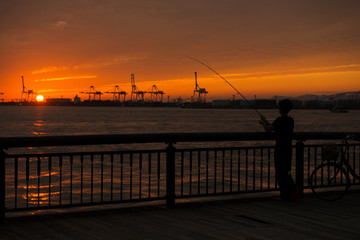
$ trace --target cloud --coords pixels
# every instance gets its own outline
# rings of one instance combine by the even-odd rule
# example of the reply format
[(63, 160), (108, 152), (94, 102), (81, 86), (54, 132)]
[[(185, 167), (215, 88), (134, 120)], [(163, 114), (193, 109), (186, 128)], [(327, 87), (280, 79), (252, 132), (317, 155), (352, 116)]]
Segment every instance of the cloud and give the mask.
[(81, 64), (73, 68), (93, 68), (106, 67), (108, 66), (120, 64), (131, 61), (143, 60), (146, 58), (144, 57), (139, 57), (121, 56), (118, 56), (107, 59), (98, 61), (91, 62), (93, 63)]
[(38, 93), (54, 92), (76, 92), (80, 90), (78, 89), (45, 89), (43, 90), (39, 90)]
[(62, 29), (67, 26), (67, 22), (63, 21), (59, 21), (55, 23), (54, 22), (54, 26), (57, 28)]
[(51, 66), (45, 66), (47, 67), (43, 67), (40, 69), (32, 71), (32, 74), (37, 74), (46, 73), (58, 71), (64, 71), (69, 69), (69, 67), (64, 67), (66, 66), (61, 67)]
[(274, 77), (288, 77), (305, 76), (317, 75), (332, 74), (336, 74), (353, 73), (360, 73), (360, 70), (356, 71), (338, 71), (320, 72), (316, 72), (298, 73), (292, 73), (276, 74), (264, 76), (253, 77), (253, 78), (257, 78)]
[(342, 65), (334, 66), (324, 67), (312, 68), (304, 69), (300, 69), (298, 70), (307, 71), (312, 71), (327, 70), (340, 69), (344, 69), (355, 68), (360, 67), (360, 64), (351, 64), (347, 65)]
[(113, 57), (106, 59), (98, 61), (94, 61), (90, 63), (86, 63), (73, 66), (46, 66), (36, 70), (32, 71), (32, 74), (38, 74), (54, 72), (72, 70), (84, 69), (99, 68), (120, 64), (131, 61), (144, 60), (145, 58), (146, 57), (142, 57), (120, 56), (115, 56), (117, 57)]
[(291, 70), (284, 71), (262, 72), (246, 73), (226, 74), (222, 75), (226, 77), (237, 78), (254, 78), (277, 77), (294, 76), (309, 75), (319, 75), (326, 74), (349, 73), (355, 73), (360, 72), (360, 64), (350, 64), (348, 65), (344, 65), (332, 66), (312, 68), (307, 68)]
[(55, 78), (51, 78), (43, 79), (35, 80), (35, 82), (44, 82), (55, 81), (59, 81), (73, 79), (86, 79), (97, 78), (97, 76), (76, 76), (72, 77), (65, 77)]

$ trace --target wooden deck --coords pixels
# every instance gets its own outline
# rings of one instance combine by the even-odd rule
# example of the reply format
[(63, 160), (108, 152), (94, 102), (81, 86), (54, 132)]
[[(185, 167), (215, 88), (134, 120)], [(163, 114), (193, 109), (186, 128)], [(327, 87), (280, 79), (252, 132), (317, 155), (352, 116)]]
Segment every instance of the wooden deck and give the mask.
[(315, 198), (311, 193), (295, 203), (277, 201), (270, 197), (233, 198), (225, 200), (200, 202), (181, 203), (174, 209), (164, 209), (164, 202), (160, 205), (123, 207), (115, 209), (104, 209), (93, 211), (71, 212), (62, 210), (51, 214), (30, 214), (33, 216), (17, 216), (13, 214), (8, 214), (7, 223), (0, 226), (0, 240), (33, 239), (88, 239), (178, 239), (302, 239), (360, 239), (360, 191), (352, 191), (341, 200), (334, 202), (325, 202)]

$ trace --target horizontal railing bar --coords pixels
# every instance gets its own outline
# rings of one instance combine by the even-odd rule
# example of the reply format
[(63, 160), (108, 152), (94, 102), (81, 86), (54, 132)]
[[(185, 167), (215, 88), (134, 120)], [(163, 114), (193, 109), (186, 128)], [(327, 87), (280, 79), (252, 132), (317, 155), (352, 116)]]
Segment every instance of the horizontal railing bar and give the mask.
[(93, 206), (124, 203), (144, 202), (155, 201), (164, 200), (167, 198), (165, 197), (154, 197), (152, 198), (130, 199), (122, 200), (110, 201), (96, 202), (90, 203), (92, 202), (84, 203), (79, 203), (67, 204), (46, 206), (18, 208), (6, 209), (6, 212), (17, 212), (21, 211), (40, 210), (56, 209), (65, 208), (80, 207)]
[[(96, 145), (117, 144), (140, 143), (160, 143), (195, 142), (226, 141), (239, 141), (262, 140), (274, 140), (276, 135), (274, 133), (252, 132), (232, 132), (230, 133), (176, 133), (132, 134), (104, 135), (86, 135), (64, 136), (52, 136), (30, 137), (4, 137), (0, 138), (0, 145), (2, 148), (23, 147), (59, 146), (82, 145)], [(302, 141), (309, 140), (340, 139), (347, 135), (360, 135), (360, 132), (299, 132), (293, 134), (293, 139)]]
[[(41, 156), (42, 157), (67, 156), (69, 157), (74, 156), (78, 156), (85, 155), (83, 156), (92, 155), (108, 155), (115, 154), (113, 155), (120, 154), (137, 154), (144, 153), (142, 154), (151, 153), (164, 153), (167, 151), (163, 149), (158, 149), (156, 150), (138, 150), (130, 151), (132, 150), (118, 151), (120, 150), (112, 151), (102, 151), (82, 152), (50, 153), (40, 153), (18, 154), (7, 154), (6, 157), (9, 158), (18, 158), (33, 157), (37, 157)], [(223, 150), (227, 151), (231, 150), (246, 149), (250, 150), (257, 149), (261, 150), (262, 149), (274, 148), (274, 145), (271, 145), (267, 146), (255, 146), (247, 147), (249, 146), (233, 147), (227, 147), (221, 148), (223, 147), (215, 148), (186, 148), (176, 149), (175, 152), (201, 151), (206, 151)], [(306, 145), (309, 146), (319, 146), (317, 145)]]
[[(199, 198), (217, 196), (236, 195), (246, 194), (253, 193), (262, 193), (277, 192), (278, 194), (278, 188), (272, 188), (268, 189), (247, 190), (227, 192), (210, 193), (194, 194), (178, 195), (177, 194), (176, 199), (182, 199), (195, 198)], [(311, 189), (311, 187), (309, 186), (304, 186), (304, 189)], [(353, 186), (360, 185), (360, 183), (352, 183)]]
[[(201, 148), (185, 148), (177, 149), (174, 151), (179, 152), (197, 151), (218, 151), (222, 150), (220, 151), (226, 150), (224, 151), (236, 150), (240, 150), (238, 149), (244, 150), (248, 149), (249, 150), (259, 150), (264, 149), (273, 148), (276, 146), (274, 145), (270, 145), (266, 146), (250, 146), (252, 147), (247, 146), (231, 147), (219, 147)], [(294, 145), (293, 145), (294, 147), (296, 146)]]
[(272, 188), (270, 189), (266, 189), (260, 190), (262, 189), (256, 190), (247, 190), (241, 191), (225, 192), (211, 193), (197, 194), (193, 194), (189, 195), (189, 194), (186, 195), (176, 196), (176, 199), (182, 199), (195, 198), (200, 197), (198, 198), (208, 197), (219, 196), (236, 195), (252, 193), (256, 193), (273, 192), (277, 192), (278, 190), (279, 189)]
[[(238, 191), (234, 191), (211, 193), (193, 194), (189, 195), (191, 194), (178, 195), (177, 194), (176, 199), (195, 198), (200, 197), (214, 196), (227, 195), (235, 195), (253, 193), (272, 192), (277, 192), (280, 190), (277, 188), (268, 188), (266, 189), (247, 190)], [(354, 182), (356, 183), (351, 183), (351, 186), (360, 186), (360, 183), (358, 183)], [(304, 186), (304, 189), (311, 189), (311, 186)], [(318, 188), (321, 188), (321, 186), (318, 186)]]
[(5, 156), (8, 158), (12, 158), (19, 157), (17, 158), (32, 157), (36, 157), (40, 156), (42, 157), (46, 157), (63, 156), (61, 157), (68, 156), (78, 156), (85, 155), (83, 156), (94, 155), (98, 155), (123, 154), (127, 154), (154, 153), (163, 153), (167, 151), (163, 149), (158, 149), (156, 150), (138, 150), (130, 151), (132, 150), (118, 151), (120, 150), (112, 151), (102, 151), (82, 152), (75, 152), (67, 153), (69, 152), (63, 153), (39, 153), (19, 154), (9, 154)]

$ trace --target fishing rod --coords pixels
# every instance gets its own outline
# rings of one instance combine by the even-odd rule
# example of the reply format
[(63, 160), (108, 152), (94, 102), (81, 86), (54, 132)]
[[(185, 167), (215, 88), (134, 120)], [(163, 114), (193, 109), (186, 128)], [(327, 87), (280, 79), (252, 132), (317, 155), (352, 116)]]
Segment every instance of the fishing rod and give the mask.
[[(187, 56), (187, 58), (189, 58), (203, 65), (212, 71), (221, 78), (235, 90), (249, 105), (251, 105), (250, 103), (244, 95), (242, 94), (229, 82), (215, 70), (211, 67), (203, 62), (193, 57)], [(255, 107), (254, 109), (261, 117), (262, 115)]]

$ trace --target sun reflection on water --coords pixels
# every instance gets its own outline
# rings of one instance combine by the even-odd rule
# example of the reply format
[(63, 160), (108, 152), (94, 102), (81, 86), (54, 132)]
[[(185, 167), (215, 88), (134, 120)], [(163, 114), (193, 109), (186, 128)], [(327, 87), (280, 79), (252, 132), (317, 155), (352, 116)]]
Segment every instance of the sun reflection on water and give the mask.
[(43, 120), (38, 120), (40, 119), (36, 120), (33, 124), (34, 128), (36, 128), (32, 132), (33, 135), (45, 135), (48, 133), (45, 130), (45, 121)]

